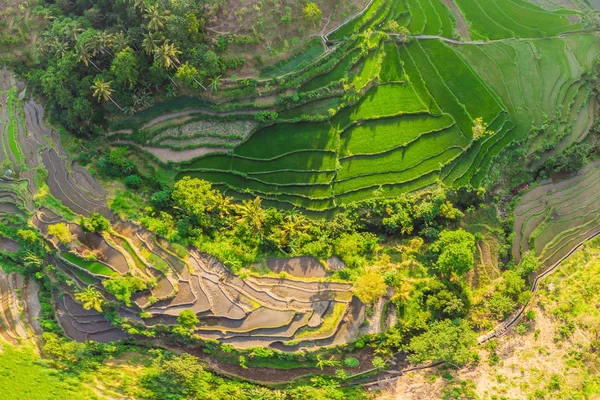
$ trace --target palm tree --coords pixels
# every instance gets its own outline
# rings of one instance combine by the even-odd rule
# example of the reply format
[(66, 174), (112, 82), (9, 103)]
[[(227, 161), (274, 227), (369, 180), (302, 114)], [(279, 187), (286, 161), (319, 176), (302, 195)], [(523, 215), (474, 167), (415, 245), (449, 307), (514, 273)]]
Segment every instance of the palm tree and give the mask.
[(101, 53), (107, 53), (114, 57), (114, 54), (108, 49), (112, 47), (114, 35), (105, 31), (100, 31), (95, 39), (96, 44), (99, 49)]
[(78, 56), (78, 60), (79, 62), (83, 62), (86, 67), (88, 67), (90, 63), (99, 71), (101, 72), (101, 71), (97, 65), (92, 60), (93, 56), (88, 47), (88, 46), (84, 45), (80, 43), (77, 43), (75, 47)]
[(339, 361), (335, 360), (333, 355), (328, 359), (323, 359), (321, 355), (317, 355), (317, 362), (316, 366), (320, 368), (321, 370), (326, 366), (338, 366), (342, 364)]
[(66, 54), (69, 49), (69, 47), (67, 43), (57, 38), (55, 38), (52, 42), (51, 46), (57, 56), (63, 57)]
[(293, 238), (299, 235), (305, 235), (306, 227), (306, 218), (302, 214), (290, 211), (285, 214), (283, 219), (283, 223), (279, 232), (280, 232), (279, 246), (283, 249), (283, 247), (287, 247), (289, 243), (293, 240)]
[(391, 300), (394, 303), (400, 308), (400, 314), (404, 316), (405, 306), (406, 304), (411, 298), (412, 291), (413, 287), (412, 283), (404, 279), (400, 284), (400, 285), (396, 287), (395, 293)]
[(160, 65), (167, 69), (180, 64), (177, 56), (183, 52), (176, 48), (174, 44), (167, 39), (162, 45), (155, 49), (154, 56), (154, 60)]
[(139, 9), (141, 11), (144, 9), (145, 5), (145, 0), (134, 0), (130, 1), (132, 2), (135, 9)]
[(254, 231), (257, 232), (262, 228), (262, 224), (265, 217), (265, 212), (261, 206), (261, 200), (258, 196), (253, 200), (248, 200), (244, 201), (240, 204), (236, 205), (236, 211), (239, 216), (237, 222), (240, 223), (246, 222), (247, 223), (254, 228)]
[(145, 36), (142, 42), (142, 46), (144, 50), (147, 54), (153, 54), (156, 50), (158, 48), (164, 43), (165, 39), (161, 33), (157, 32), (148, 32)]
[(115, 91), (110, 87), (111, 81), (106, 82), (100, 78), (98, 78), (91, 87), (93, 91), (93, 97), (97, 98), (99, 103), (102, 99), (106, 101), (109, 100), (122, 111), (123, 110), (120, 105), (119, 105), (112, 99), (111, 94)]
[(117, 53), (119, 52), (128, 46), (131, 40), (130, 39), (128, 35), (122, 32), (119, 32), (113, 35), (113, 48)]
[(143, 15), (144, 19), (148, 19), (148, 29), (156, 31), (163, 29), (168, 19), (167, 15), (170, 14), (170, 10), (165, 10), (163, 15), (160, 11), (156, 5), (150, 5), (146, 7)]
[(44, 19), (48, 21), (54, 20), (55, 18), (55, 16), (53, 15), (51, 10), (47, 8), (42, 8), (38, 11), (38, 15), (39, 15)]
[(210, 87), (213, 92), (217, 92), (218, 89), (221, 84), (221, 75), (215, 77), (210, 79)]
[(83, 32), (84, 30), (80, 22), (78, 21), (72, 21), (68, 26), (68, 33), (72, 41), (76, 41), (79, 34)]
[(86, 289), (75, 294), (75, 299), (83, 303), (84, 309), (89, 310), (92, 308), (99, 312), (103, 312), (101, 307), (104, 300), (100, 292), (93, 286), (89, 285)]

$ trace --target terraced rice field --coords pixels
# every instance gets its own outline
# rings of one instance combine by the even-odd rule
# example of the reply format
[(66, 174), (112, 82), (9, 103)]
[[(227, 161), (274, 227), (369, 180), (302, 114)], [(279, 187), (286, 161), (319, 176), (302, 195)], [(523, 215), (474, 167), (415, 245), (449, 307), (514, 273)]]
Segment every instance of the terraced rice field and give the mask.
[[(299, 83), (299, 93), (312, 93), (299, 104), (276, 108), (278, 120), (265, 126), (251, 122), (252, 108), (228, 115), (213, 115), (219, 122), (199, 118), (201, 108), (159, 114), (151, 110), (146, 114), (155, 116), (137, 124), (121, 123), (132, 128), (116, 135), (122, 139), (133, 132), (144, 132), (149, 141), (146, 150), (160, 160), (176, 162), (177, 178), (188, 175), (208, 180), (235, 197), (243, 198), (249, 191), (283, 207), (298, 207), (313, 211), (326, 211), (344, 203), (371, 198), (374, 189), (385, 197), (425, 188), (440, 180), (450, 186), (483, 185), (495, 157), (511, 142), (524, 139), (534, 128), (546, 125), (553, 127), (535, 137), (529, 151), (542, 155), (531, 163), (534, 168), (572, 144), (584, 139), (594, 119), (596, 104), (591, 98), (591, 77), (594, 59), (600, 51), (600, 41), (596, 34), (585, 31), (582, 12), (575, 8), (547, 7), (522, 0), (448, 1), (436, 0), (373, 0), (367, 9), (339, 28), (323, 35), (329, 44), (337, 44), (333, 54), (343, 49), (343, 57), (315, 75), (302, 70), (306, 80)], [(392, 20), (407, 28), (413, 38), (405, 42), (384, 33)], [(473, 122), (481, 117), (493, 133), (480, 140), (472, 139)], [(544, 147), (549, 140), (557, 140), (556, 148), (548, 150)], [(217, 129), (200, 129), (198, 124), (221, 126)], [(357, 94), (350, 100), (343, 94), (350, 90)], [(325, 97), (312, 97), (320, 90), (324, 90)]]
[(516, 234), (512, 249), (513, 257), (518, 261), (524, 252), (529, 251), (540, 257), (541, 261), (547, 266), (552, 265), (582, 241), (600, 232), (600, 222), (598, 210), (599, 198), (598, 186), (600, 182), (600, 164), (596, 162), (589, 165), (575, 176), (561, 181), (548, 183), (532, 190), (522, 197), (515, 210), (514, 230)]
[[(85, 169), (73, 163), (62, 148), (55, 132), (44, 127), (42, 109), (32, 101), (21, 101), (14, 106), (17, 114), (22, 111), (24, 126), (19, 135), (27, 133), (32, 143), (44, 147), (42, 152), (24, 152), (28, 147), (19, 147), (23, 165), (46, 166), (48, 176), (45, 183), (56, 199), (51, 208), (34, 203), (30, 185), (36, 180), (18, 179), (0, 182), (0, 212), (20, 213), (29, 219), (55, 250), (45, 261), (72, 280), (69, 287), (60, 284), (53, 297), (57, 319), (65, 334), (74, 340), (108, 342), (123, 339), (129, 336), (95, 310), (85, 310), (73, 295), (74, 288), (81, 290), (92, 284), (107, 300), (115, 299), (102, 285), (107, 279), (132, 276), (153, 284), (131, 296), (131, 306), (122, 306), (116, 311), (123, 320), (149, 326), (177, 324), (177, 318), (183, 310), (190, 309), (201, 319), (194, 332), (201, 338), (218, 340), (241, 348), (261, 346), (279, 346), (286, 351), (295, 351), (299, 347), (342, 344), (354, 339), (364, 318), (365, 306), (353, 298), (350, 283), (328, 282), (328, 271), (315, 259), (277, 260), (271, 276), (253, 276), (243, 280), (227, 270), (219, 261), (208, 255), (175, 247), (132, 222), (119, 222), (106, 206), (106, 192)], [(306, 123), (297, 125), (284, 123), (272, 125), (259, 131), (229, 156), (214, 156), (216, 162), (252, 170), (256, 190), (275, 196), (274, 188), (279, 188), (286, 200), (302, 198), (310, 202), (312, 197), (328, 202), (331, 195), (330, 181), (334, 180), (339, 134), (329, 122)], [(39, 304), (28, 300), (36, 290), (34, 282), (25, 282), (17, 275), (0, 272), (0, 336), (12, 344), (25, 339), (40, 328), (36, 320), (40, 310)], [(193, 127), (212, 127), (215, 134), (231, 134), (225, 131), (233, 126), (251, 131), (257, 124), (251, 120), (242, 118), (218, 127), (204, 119), (193, 121), (184, 129), (164, 130), (152, 137), (162, 142), (174, 132), (184, 136)], [(85, 232), (79, 224), (78, 216), (88, 216), (92, 211), (101, 212), (113, 221), (113, 229), (102, 234)], [(214, 178), (234, 187), (244, 186), (244, 177), (214, 169), (211, 173)], [(66, 224), (71, 234), (70, 242), (62, 244), (48, 232), (49, 225)], [(3, 251), (19, 251), (19, 243), (1, 237), (0, 246)], [(172, 122), (172, 118), (154, 117), (146, 123), (149, 128)], [(279, 278), (277, 268), (288, 272), (293, 278)], [(364, 107), (379, 107), (376, 98), (364, 103)], [(401, 115), (400, 102), (390, 112)], [(391, 90), (405, 91), (408, 87), (390, 86)], [(208, 159), (199, 159), (192, 166), (201, 166)], [(272, 144), (268, 147), (261, 146), (265, 141)], [(281, 154), (288, 144), (288, 154)], [(17, 291), (27, 303), (18, 299)], [(283, 172), (295, 168), (298, 172)], [(142, 311), (148, 318), (140, 318)]]

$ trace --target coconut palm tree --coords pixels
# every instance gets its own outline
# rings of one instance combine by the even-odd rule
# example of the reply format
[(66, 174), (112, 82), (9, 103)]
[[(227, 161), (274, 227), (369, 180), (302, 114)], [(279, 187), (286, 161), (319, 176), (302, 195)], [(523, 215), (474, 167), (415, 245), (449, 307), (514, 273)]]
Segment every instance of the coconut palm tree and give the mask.
[(139, 10), (142, 11), (145, 7), (145, 0), (132, 0), (131, 3), (133, 4), (134, 8)]
[(69, 48), (68, 44), (64, 41), (59, 39), (60, 38), (55, 38), (52, 42), (51, 46), (54, 52), (57, 56), (62, 57), (66, 54), (69, 49)]
[(164, 29), (166, 23), (168, 19), (168, 14), (170, 14), (170, 10), (165, 10), (163, 15), (156, 5), (150, 5), (146, 7), (143, 15), (144, 19), (148, 20), (148, 29), (156, 31)]
[(128, 35), (122, 32), (119, 32), (113, 35), (113, 41), (112, 43), (114, 51), (117, 53), (129, 46), (129, 44), (131, 41)]
[(99, 71), (101, 72), (100, 68), (92, 61), (93, 56), (88, 47), (88, 46), (84, 45), (80, 43), (77, 43), (75, 47), (78, 57), (78, 61), (84, 63), (85, 66), (88, 67), (90, 63)]
[(218, 89), (221, 84), (221, 75), (215, 77), (210, 79), (210, 87), (213, 92), (217, 92)]
[(165, 37), (161, 33), (157, 32), (148, 32), (145, 36), (142, 42), (142, 46), (144, 50), (148, 55), (153, 54), (156, 50), (158, 48), (164, 43)]
[(27, 267), (40, 267), (42, 263), (42, 259), (38, 256), (30, 251), (29, 251), (23, 260), (23, 264)]
[(114, 54), (109, 50), (112, 46), (114, 38), (114, 34), (104, 31), (100, 31), (94, 40), (97, 47), (102, 54), (107, 53), (114, 57)]
[(154, 59), (158, 64), (166, 69), (173, 67), (181, 64), (176, 56), (182, 53), (177, 47), (167, 39), (165, 42), (154, 51)]
[(76, 300), (81, 302), (85, 310), (89, 310), (92, 308), (99, 312), (103, 312), (101, 307), (104, 300), (100, 292), (93, 286), (89, 285), (86, 289), (75, 294)]
[(263, 222), (265, 218), (265, 212), (261, 205), (261, 200), (258, 196), (253, 200), (247, 200), (242, 202), (242, 204), (237, 204), (235, 208), (237, 213), (239, 217), (237, 221), (239, 223), (248, 223), (254, 229), (255, 233), (261, 230)]
[(111, 81), (106, 82), (100, 78), (93, 82), (95, 83), (90, 87), (93, 91), (93, 97), (97, 98), (98, 102), (102, 100), (109, 101), (109, 100), (122, 111), (122, 107), (112, 99), (111, 94), (115, 91), (111, 87)]
[(76, 41), (79, 34), (83, 32), (84, 30), (80, 22), (78, 21), (72, 21), (68, 26), (68, 34), (70, 38), (72, 41)]

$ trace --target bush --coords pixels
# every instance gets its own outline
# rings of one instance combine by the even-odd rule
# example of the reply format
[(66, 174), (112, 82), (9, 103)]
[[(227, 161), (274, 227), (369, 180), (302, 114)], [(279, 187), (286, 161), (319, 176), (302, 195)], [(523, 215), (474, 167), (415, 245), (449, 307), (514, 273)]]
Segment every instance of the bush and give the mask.
[(63, 244), (67, 244), (71, 242), (71, 233), (67, 225), (63, 223), (53, 224), (48, 227), (48, 233), (56, 238), (59, 242)]
[(180, 324), (179, 325), (187, 329), (193, 329), (199, 322), (199, 320), (196, 314), (190, 309), (184, 309), (179, 315), (176, 321)]
[(344, 365), (351, 368), (357, 368), (359, 365), (359, 360), (356, 358), (352, 357), (348, 357), (344, 359)]
[(124, 184), (129, 188), (139, 188), (143, 183), (143, 181), (139, 176), (135, 175), (128, 175), (124, 180)]
[(80, 223), (83, 229), (88, 232), (99, 232), (107, 230), (110, 228), (110, 223), (105, 217), (98, 213), (92, 212), (88, 218), (81, 218)]
[(115, 296), (119, 300), (125, 303), (128, 307), (131, 306), (131, 297), (135, 292), (143, 290), (147, 288), (147, 284), (139, 278), (131, 276), (126, 276), (124, 277), (112, 278), (103, 282), (103, 285), (107, 291)]

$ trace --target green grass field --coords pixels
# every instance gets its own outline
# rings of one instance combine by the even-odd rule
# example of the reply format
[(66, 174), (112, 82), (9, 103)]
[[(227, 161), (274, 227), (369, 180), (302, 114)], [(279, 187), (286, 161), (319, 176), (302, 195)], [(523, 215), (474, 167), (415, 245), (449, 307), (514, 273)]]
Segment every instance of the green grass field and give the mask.
[(2, 350), (0, 354), (0, 398), (4, 400), (64, 400), (68, 399), (79, 400), (98, 399), (97, 395), (83, 385), (78, 377), (62, 371), (51, 368), (30, 349), (26, 347), (17, 348), (2, 342)]

